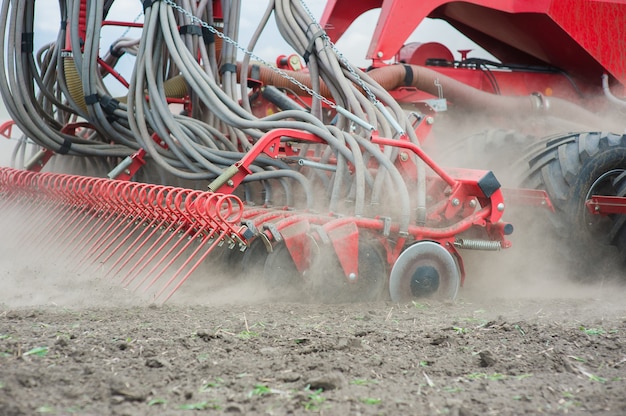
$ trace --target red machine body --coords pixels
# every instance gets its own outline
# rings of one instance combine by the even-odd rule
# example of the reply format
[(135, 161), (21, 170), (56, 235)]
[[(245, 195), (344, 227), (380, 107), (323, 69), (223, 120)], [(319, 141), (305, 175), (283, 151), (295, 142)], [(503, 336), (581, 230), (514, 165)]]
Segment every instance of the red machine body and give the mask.
[(620, 52), (626, 44), (626, 33), (615, 28), (626, 11), (626, 2), (617, 0), (612, 1), (556, 0), (485, 0), (453, 1), (431, 0), (418, 1), (410, 0), (367, 0), (356, 3), (346, 0), (330, 0), (321, 19), (322, 24), (333, 41), (339, 39), (358, 16), (372, 9), (381, 8), (381, 13), (366, 56), (377, 65), (394, 57), (417, 26), (427, 17), (444, 20), (501, 61), (513, 64), (536, 65), (548, 65), (565, 70), (576, 77), (590, 81), (597, 80), (604, 73), (608, 73), (623, 85), (626, 81), (626, 61)]

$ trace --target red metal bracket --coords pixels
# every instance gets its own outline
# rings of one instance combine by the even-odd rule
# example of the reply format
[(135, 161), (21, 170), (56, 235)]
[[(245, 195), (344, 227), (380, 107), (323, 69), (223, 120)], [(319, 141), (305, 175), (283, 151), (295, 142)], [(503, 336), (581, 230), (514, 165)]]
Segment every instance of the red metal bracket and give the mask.
[(332, 243), (344, 273), (350, 282), (355, 281), (359, 277), (358, 263), (359, 255), (358, 251), (359, 247), (359, 231), (357, 225), (353, 222), (348, 222), (340, 221), (339, 224), (331, 222), (327, 223), (323, 227)]
[(1, 135), (8, 139), (11, 139), (12, 131), (14, 125), (15, 127), (15, 122), (12, 120), (8, 120), (0, 125), (0, 135)]
[(555, 209), (546, 191), (542, 190), (528, 189), (524, 189), (502, 188), (502, 192), (506, 201), (515, 205), (520, 205), (540, 207), (545, 208), (555, 213)]
[(622, 214), (626, 214), (626, 197), (610, 196), (603, 196), (595, 195), (589, 200), (585, 202), (586, 206), (590, 213), (597, 215)]

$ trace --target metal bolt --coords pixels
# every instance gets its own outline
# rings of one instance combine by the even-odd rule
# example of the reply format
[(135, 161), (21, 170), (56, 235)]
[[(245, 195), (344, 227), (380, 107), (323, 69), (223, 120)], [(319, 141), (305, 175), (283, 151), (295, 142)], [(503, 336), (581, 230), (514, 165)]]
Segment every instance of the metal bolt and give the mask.
[(234, 186), (234, 182), (232, 180), (228, 180), (227, 183), (228, 186), (232, 187)]
[(426, 122), (429, 126), (430, 125), (434, 124), (434, 118), (431, 116), (430, 116), (426, 118)]
[(460, 205), (460, 200), (457, 198), (453, 198), (451, 202), (452, 206), (456, 206), (455, 207)]
[(504, 203), (499, 203), (497, 206), (497, 210), (500, 212), (504, 211), (505, 205), (504, 207)]
[(409, 157), (407, 153), (405, 152), (401, 152), (399, 156), (400, 156), (400, 160), (404, 162), (406, 162), (407, 161)]
[(358, 276), (354, 273), (350, 273), (348, 276), (348, 279), (351, 281), (355, 281), (357, 277)]
[(377, 56), (378, 58), (382, 58), (384, 54), (383, 53), (382, 51), (378, 51), (377, 54)]
[(124, 172), (126, 175), (130, 175), (130, 170), (129, 169), (125, 169)]
[(469, 206), (472, 208), (475, 208), (477, 204), (477, 201), (474, 199), (473, 199), (469, 202)]

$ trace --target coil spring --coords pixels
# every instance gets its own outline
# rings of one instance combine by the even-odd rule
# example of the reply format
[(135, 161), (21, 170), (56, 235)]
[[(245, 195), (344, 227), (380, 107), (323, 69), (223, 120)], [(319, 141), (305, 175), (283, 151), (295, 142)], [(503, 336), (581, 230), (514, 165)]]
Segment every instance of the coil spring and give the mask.
[(501, 243), (498, 241), (487, 240), (465, 239), (456, 239), (454, 244), (456, 248), (476, 250), (497, 251), (501, 249)]

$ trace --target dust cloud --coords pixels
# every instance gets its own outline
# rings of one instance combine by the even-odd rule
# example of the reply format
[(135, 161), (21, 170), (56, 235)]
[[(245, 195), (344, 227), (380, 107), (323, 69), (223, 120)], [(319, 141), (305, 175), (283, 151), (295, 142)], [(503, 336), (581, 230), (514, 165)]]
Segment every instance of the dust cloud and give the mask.
[[(539, 209), (510, 210), (508, 206), (504, 219), (515, 226), (515, 233), (510, 237), (514, 247), (499, 252), (461, 251), (467, 274), (465, 284), (459, 294), (461, 301), (487, 303), (495, 299), (532, 299), (547, 301), (558, 299), (605, 300), (615, 301), (624, 295), (623, 269), (609, 260), (618, 258), (611, 253), (611, 248), (600, 247), (598, 254), (590, 250), (572, 250), (569, 243), (550, 231), (551, 226), (543, 220), (547, 214)], [(108, 269), (93, 266), (81, 269), (77, 267), (82, 251), (68, 252), (50, 229), (33, 229), (26, 206), (18, 211), (3, 210), (0, 225), (2, 255), (0, 259), (0, 304), (12, 307), (43, 306), (108, 307), (152, 304), (154, 292), (145, 293), (124, 288), (120, 283), (122, 272), (115, 276), (107, 276)], [(513, 129), (492, 129), (483, 134), (488, 123), (477, 118), (455, 125), (455, 131), (446, 131), (445, 114), (437, 124), (444, 124), (436, 133), (437, 142), (426, 146), (436, 161), (444, 166), (491, 169), (506, 186), (515, 186), (511, 167), (533, 136), (518, 133)], [(261, 303), (277, 300), (279, 288), (267, 289), (262, 264), (242, 274), (236, 270), (243, 258), (234, 256), (234, 260), (224, 261), (223, 255), (215, 253), (176, 293), (168, 302), (176, 304), (210, 304), (219, 305)], [(308, 287), (286, 300), (300, 302), (322, 302), (338, 288), (321, 281), (314, 287)], [(336, 276), (340, 269), (328, 255), (315, 266), (322, 272), (321, 280), (344, 280), (344, 276)]]

